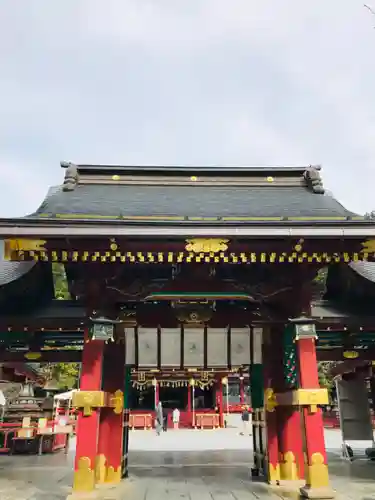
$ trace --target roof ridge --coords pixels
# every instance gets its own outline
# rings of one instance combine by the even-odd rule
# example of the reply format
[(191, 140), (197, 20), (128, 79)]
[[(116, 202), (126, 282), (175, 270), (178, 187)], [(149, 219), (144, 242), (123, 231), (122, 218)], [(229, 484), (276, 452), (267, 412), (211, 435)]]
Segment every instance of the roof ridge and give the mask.
[(312, 168), (316, 170), (321, 170), (321, 165), (305, 165), (301, 166), (279, 165), (202, 165), (125, 165), (114, 164), (112, 165), (104, 164), (77, 164), (72, 162), (60, 161), (61, 168), (68, 168), (75, 167), (79, 173), (93, 173), (98, 174), (102, 173), (107, 175), (112, 172), (117, 172), (121, 171), (138, 173), (151, 172), (157, 173), (162, 172), (169, 173), (173, 172), (178, 173), (203, 172), (220, 174), (229, 173), (247, 173), (251, 174), (258, 173), (268, 173), (266, 172), (297, 174), (302, 175), (307, 169)]

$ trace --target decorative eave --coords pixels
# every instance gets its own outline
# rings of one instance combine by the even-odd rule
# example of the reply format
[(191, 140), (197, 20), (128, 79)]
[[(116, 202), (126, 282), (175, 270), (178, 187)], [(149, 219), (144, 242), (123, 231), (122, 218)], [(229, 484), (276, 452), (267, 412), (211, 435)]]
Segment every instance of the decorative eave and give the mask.
[(127, 237), (145, 237), (168, 238), (172, 237), (193, 238), (197, 237), (244, 238), (302, 238), (306, 237), (323, 238), (356, 238), (360, 239), (375, 238), (375, 224), (362, 218), (349, 220), (345, 218), (338, 218), (322, 220), (313, 220), (309, 223), (305, 221), (283, 220), (281, 217), (278, 221), (258, 220), (218, 220), (181, 220), (175, 221), (143, 220), (137, 219), (125, 221), (121, 218), (109, 220), (70, 219), (66, 218), (52, 219), (32, 217), (22, 219), (16, 218), (0, 219), (0, 238), (48, 238), (55, 237), (59, 238), (100, 237), (108, 238)]

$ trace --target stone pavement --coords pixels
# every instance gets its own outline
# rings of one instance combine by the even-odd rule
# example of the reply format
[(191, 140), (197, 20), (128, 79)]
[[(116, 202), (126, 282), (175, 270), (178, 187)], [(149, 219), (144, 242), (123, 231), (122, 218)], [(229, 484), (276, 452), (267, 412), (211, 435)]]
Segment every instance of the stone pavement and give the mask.
[[(289, 495), (283, 496), (282, 489), (250, 481), (249, 472), (251, 465), (251, 437), (240, 437), (234, 429), (212, 431), (169, 431), (158, 438), (152, 431), (136, 431), (131, 433), (130, 450), (130, 478), (115, 490), (103, 490), (101, 499), (106, 500), (237, 500), (294, 498)], [(74, 453), (74, 449), (66, 456), (62, 453), (40, 457), (34, 456), (0, 456), (0, 500), (64, 500), (70, 491)], [(327, 430), (327, 437), (332, 485), (337, 491), (339, 500), (375, 500), (375, 463), (359, 459), (350, 465), (339, 458), (340, 432), (333, 430)]]

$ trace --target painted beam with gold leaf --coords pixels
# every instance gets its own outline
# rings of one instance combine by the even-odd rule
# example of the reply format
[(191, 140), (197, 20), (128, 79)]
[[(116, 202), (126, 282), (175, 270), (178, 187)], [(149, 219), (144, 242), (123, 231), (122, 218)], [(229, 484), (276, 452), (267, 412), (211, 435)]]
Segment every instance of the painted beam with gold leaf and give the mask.
[(73, 393), (72, 400), (72, 407), (82, 410), (84, 416), (90, 416), (95, 408), (101, 408), (108, 407), (114, 409), (114, 413), (118, 414), (122, 412), (124, 399), (122, 391), (118, 390), (114, 394), (102, 391), (77, 391)]
[(146, 263), (150, 264), (167, 263), (173, 264), (180, 263), (223, 263), (236, 264), (259, 263), (263, 264), (286, 263), (314, 263), (319, 264), (359, 262), (375, 259), (375, 253), (345, 252), (340, 253), (336, 252), (285, 252), (246, 252), (234, 253), (220, 252), (216, 254), (212, 252), (206, 253), (202, 252), (197, 254), (192, 252), (134, 252), (108, 251), (78, 250), (16, 250), (6, 255), (6, 259), (12, 261), (68, 262), (126, 263)]
[(327, 389), (323, 388), (315, 389), (299, 389), (282, 393), (275, 394), (275, 400), (278, 406), (298, 406), (300, 407), (305, 406), (310, 407), (310, 411), (316, 411), (318, 405), (325, 405), (329, 404), (329, 398)]
[(167, 244), (161, 241), (150, 241), (146, 244), (139, 241), (117, 241), (113, 239), (84, 240), (80, 239), (70, 241), (69, 245), (65, 240), (54, 240), (8, 239), (4, 240), (4, 256), (6, 260), (15, 261), (83, 262), (126, 263), (221, 263), (304, 263), (304, 262), (321, 264), (356, 261), (374, 259), (375, 253), (375, 245), (371, 240), (364, 242), (353, 240), (332, 242), (332, 240), (289, 240), (284, 239), (268, 240), (250, 240), (232, 241), (225, 239), (210, 238), (206, 239), (176, 240)]

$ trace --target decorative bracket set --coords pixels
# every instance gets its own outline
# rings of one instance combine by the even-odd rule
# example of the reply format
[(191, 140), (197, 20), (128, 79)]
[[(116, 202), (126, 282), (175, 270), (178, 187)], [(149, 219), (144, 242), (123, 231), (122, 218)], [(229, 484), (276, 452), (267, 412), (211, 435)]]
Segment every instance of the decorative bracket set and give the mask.
[(265, 395), (265, 406), (267, 411), (270, 412), (274, 411), (277, 406), (290, 406), (309, 407), (309, 411), (312, 413), (316, 413), (319, 405), (325, 405), (329, 404), (328, 390), (324, 388), (310, 389), (299, 389), (282, 393), (275, 394), (271, 388), (266, 390)]
[(121, 414), (124, 408), (124, 396), (122, 390), (118, 390), (114, 393), (112, 393), (101, 391), (78, 391), (73, 393), (72, 402), (72, 407), (82, 410), (83, 416), (87, 417), (91, 415), (95, 409), (102, 408), (113, 408), (114, 414)]

